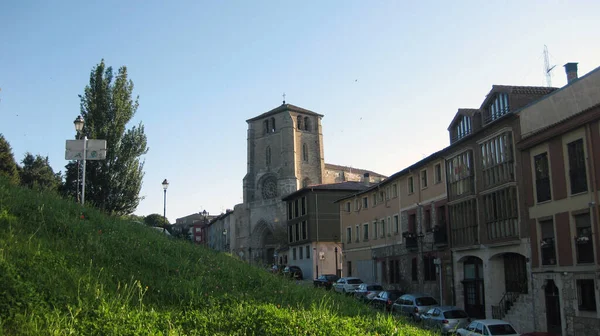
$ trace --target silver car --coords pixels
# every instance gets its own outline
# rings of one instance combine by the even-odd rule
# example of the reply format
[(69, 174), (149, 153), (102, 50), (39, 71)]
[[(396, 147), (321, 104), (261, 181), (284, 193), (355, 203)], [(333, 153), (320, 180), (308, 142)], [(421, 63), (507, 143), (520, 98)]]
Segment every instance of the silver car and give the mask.
[(440, 332), (445, 335), (454, 333), (460, 328), (464, 328), (470, 323), (470, 319), (467, 313), (463, 310), (454, 306), (445, 306), (433, 308), (421, 315), (421, 318), (425, 327), (431, 328)]
[(429, 295), (425, 294), (405, 294), (396, 300), (392, 306), (391, 311), (394, 314), (402, 315), (411, 317), (415, 321), (421, 321), (421, 315), (433, 308), (440, 306), (436, 299)]

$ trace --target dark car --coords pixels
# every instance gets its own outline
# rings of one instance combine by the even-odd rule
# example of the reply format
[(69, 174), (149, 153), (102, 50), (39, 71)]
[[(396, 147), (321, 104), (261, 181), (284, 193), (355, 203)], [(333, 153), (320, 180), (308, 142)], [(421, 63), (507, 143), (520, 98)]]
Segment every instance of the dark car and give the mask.
[(284, 268), (283, 275), (286, 276), (299, 280), (303, 280), (303, 274), (301, 269), (297, 266), (288, 266)]
[(373, 307), (386, 311), (390, 311), (393, 304), (398, 298), (405, 294), (403, 291), (397, 290), (387, 290), (385, 291), (380, 291), (377, 295), (373, 297), (370, 303)]
[(317, 278), (313, 280), (314, 287), (317, 288), (322, 287), (328, 290), (332, 288), (333, 283), (337, 281), (340, 278), (336, 275), (332, 274), (325, 274), (321, 275)]

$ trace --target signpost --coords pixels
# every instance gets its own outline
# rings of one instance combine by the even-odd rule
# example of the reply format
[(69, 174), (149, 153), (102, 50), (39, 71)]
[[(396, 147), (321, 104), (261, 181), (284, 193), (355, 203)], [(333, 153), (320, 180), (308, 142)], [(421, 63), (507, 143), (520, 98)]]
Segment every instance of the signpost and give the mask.
[(105, 140), (88, 139), (85, 136), (83, 139), (77, 140), (67, 140), (66, 143), (65, 160), (82, 160), (83, 162), (82, 195), (81, 202), (82, 206), (85, 202), (85, 189), (86, 167), (86, 160), (102, 160), (106, 159), (107, 145), (107, 141)]

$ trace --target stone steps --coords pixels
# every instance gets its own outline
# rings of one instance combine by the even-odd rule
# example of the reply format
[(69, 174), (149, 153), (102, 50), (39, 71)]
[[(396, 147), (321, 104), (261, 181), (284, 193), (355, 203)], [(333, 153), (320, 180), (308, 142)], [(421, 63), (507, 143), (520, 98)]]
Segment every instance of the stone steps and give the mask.
[(521, 294), (508, 312), (503, 319), (504, 320), (512, 324), (519, 333), (530, 332), (534, 330), (533, 319), (533, 309), (532, 298), (531, 294)]

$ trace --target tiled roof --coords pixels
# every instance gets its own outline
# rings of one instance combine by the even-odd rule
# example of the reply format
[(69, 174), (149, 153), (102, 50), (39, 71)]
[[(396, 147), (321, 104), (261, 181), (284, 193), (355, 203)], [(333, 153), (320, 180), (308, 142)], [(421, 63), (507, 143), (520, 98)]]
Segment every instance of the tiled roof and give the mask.
[(493, 85), (491, 89), (482, 103), (480, 109), (484, 109), (485, 107), (490, 101), (494, 96), (495, 93), (501, 93), (521, 94), (528, 95), (543, 96), (558, 90), (558, 88), (552, 87), (526, 86), (495, 85)]
[(273, 109), (258, 116), (251, 118), (245, 121), (249, 122), (261, 119), (281, 112), (288, 111), (296, 112), (315, 116), (322, 117), (324, 116), (310, 110), (306, 109), (290, 104), (285, 104), (285, 103)]
[(480, 109), (472, 108), (459, 108), (457, 112), (448, 127), (449, 131), (454, 124), (455, 124), (460, 116), (467, 116), (471, 117), (476, 113), (481, 111)]
[(381, 177), (386, 178), (387, 176), (368, 170), (350, 167), (348, 166), (344, 166), (326, 163), (325, 164), (325, 169), (334, 170), (339, 170), (348, 171), (359, 174), (364, 175), (364, 173), (369, 173), (370, 176)]
[(294, 192), (281, 199), (284, 201), (286, 201), (306, 192), (315, 190), (338, 191), (346, 191), (353, 192), (366, 189), (371, 186), (361, 182), (349, 181), (347, 182), (343, 182), (330, 184), (326, 184), (310, 185)]

